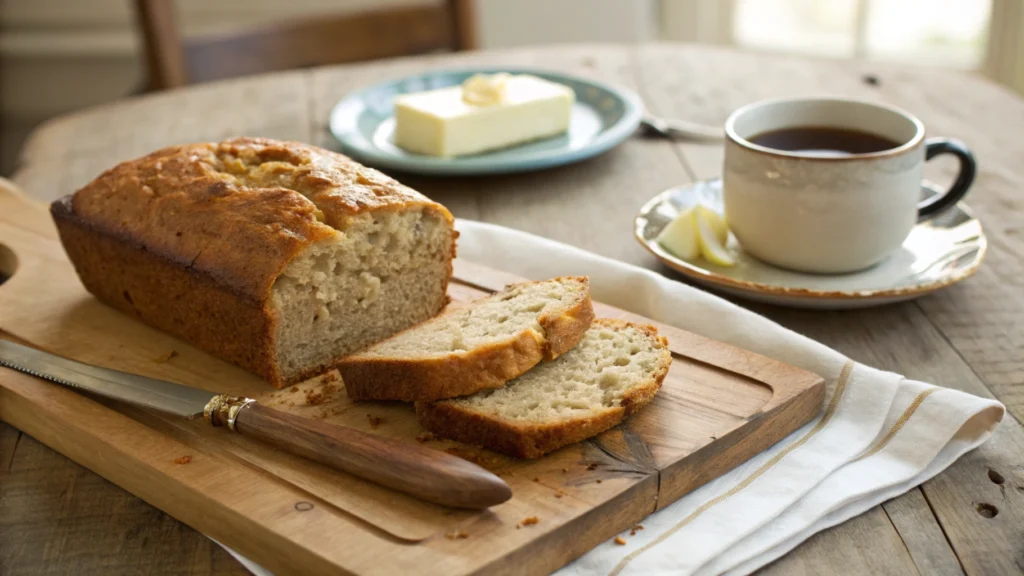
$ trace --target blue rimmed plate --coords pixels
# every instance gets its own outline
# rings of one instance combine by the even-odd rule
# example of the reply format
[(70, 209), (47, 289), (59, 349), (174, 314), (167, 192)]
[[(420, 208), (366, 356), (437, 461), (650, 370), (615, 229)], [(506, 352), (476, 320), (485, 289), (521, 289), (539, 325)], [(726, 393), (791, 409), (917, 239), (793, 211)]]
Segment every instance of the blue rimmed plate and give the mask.
[[(605, 152), (629, 137), (638, 127), (643, 111), (643, 105), (638, 95), (629, 90), (582, 78), (543, 70), (504, 68), (478, 68), (453, 71), (435, 71), (378, 84), (350, 94), (336, 104), (331, 113), (330, 130), (340, 144), (343, 152), (369, 165), (413, 173), (440, 175), (476, 175), (509, 173), (543, 169), (579, 161)], [(440, 158), (411, 153), (398, 148), (393, 141), (394, 124), (393, 103), (396, 96), (460, 84), (469, 77), (478, 73), (492, 74), (498, 72), (533, 75), (568, 86), (574, 90), (576, 98), (567, 134), (510, 148), (476, 155), (451, 158)]]

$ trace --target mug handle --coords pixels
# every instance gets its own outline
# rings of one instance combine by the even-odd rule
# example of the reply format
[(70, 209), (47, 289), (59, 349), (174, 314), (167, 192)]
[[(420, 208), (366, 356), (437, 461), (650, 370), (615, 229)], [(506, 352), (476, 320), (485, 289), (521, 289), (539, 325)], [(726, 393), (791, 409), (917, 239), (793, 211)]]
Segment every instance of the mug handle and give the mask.
[(977, 166), (973, 155), (966, 145), (959, 140), (944, 138), (930, 138), (925, 141), (926, 152), (925, 162), (941, 154), (952, 154), (958, 159), (960, 167), (959, 172), (954, 182), (947, 191), (933, 196), (920, 202), (918, 206), (918, 217), (920, 221), (941, 212), (954, 205), (966, 195), (975, 177)]

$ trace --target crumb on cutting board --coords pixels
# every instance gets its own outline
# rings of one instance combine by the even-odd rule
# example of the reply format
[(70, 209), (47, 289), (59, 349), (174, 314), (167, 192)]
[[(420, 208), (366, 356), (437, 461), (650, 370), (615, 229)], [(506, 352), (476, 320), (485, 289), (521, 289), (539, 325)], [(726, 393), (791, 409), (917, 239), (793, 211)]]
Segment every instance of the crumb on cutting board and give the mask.
[(565, 492), (559, 489), (554, 493), (555, 498), (562, 498), (565, 496)]
[(448, 540), (465, 539), (469, 537), (469, 533), (464, 530), (458, 530), (446, 533), (445, 536)]
[(324, 384), (329, 384), (338, 381), (339, 377), (337, 372), (329, 372), (322, 377), (321, 382)]
[(517, 526), (528, 526), (535, 525), (539, 523), (539, 518), (536, 516), (530, 516), (523, 519)]
[(416, 441), (420, 443), (424, 443), (438, 439), (433, 433), (429, 432), (422, 432), (415, 437)]
[(614, 539), (614, 543), (618, 545), (626, 545), (626, 540), (621, 537), (617, 537)]
[(163, 363), (167, 362), (178, 355), (178, 352), (173, 349), (168, 352), (152, 360), (157, 363)]
[(587, 463), (586, 470), (591, 471), (595, 470), (598, 466), (598, 463), (595, 462)]
[(376, 429), (381, 424), (384, 422), (384, 418), (370, 414), (366, 414), (369, 424), (372, 429)]
[(567, 468), (562, 468), (562, 473), (568, 473), (569, 469)]
[(635, 535), (637, 531), (642, 530), (644, 529), (643, 525), (638, 524), (632, 528), (630, 534), (631, 536)]
[(173, 460), (174, 464), (182, 465), (190, 463), (192, 460), (192, 455), (184, 455)]

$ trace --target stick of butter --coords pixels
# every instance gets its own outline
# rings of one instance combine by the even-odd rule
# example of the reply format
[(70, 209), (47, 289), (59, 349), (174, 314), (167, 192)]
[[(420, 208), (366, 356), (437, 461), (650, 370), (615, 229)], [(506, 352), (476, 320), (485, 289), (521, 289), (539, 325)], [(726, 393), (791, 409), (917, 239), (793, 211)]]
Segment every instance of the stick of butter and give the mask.
[(494, 75), (475, 75), (459, 86), (404, 95), (395, 100), (395, 145), (411, 152), (435, 156), (448, 157), (473, 154), (504, 148), (564, 133), (569, 128), (574, 92), (566, 86), (529, 75), (510, 75), (502, 73)]

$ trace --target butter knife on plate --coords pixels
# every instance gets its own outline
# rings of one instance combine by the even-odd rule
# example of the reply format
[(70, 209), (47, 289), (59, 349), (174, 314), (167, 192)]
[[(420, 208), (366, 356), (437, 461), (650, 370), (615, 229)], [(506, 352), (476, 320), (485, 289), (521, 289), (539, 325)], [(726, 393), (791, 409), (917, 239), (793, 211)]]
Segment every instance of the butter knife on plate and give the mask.
[(224, 426), (232, 431), (261, 441), (280, 449), (430, 502), (460, 508), (482, 509), (502, 503), (512, 497), (511, 489), (503, 480), (480, 466), (444, 452), (292, 415), (263, 406), (251, 399), (213, 393), (170, 382), (82, 363), (8, 341), (0, 340), (0, 365), (57, 383), (119, 401), (176, 415), (190, 419), (201, 415), (214, 426)]

